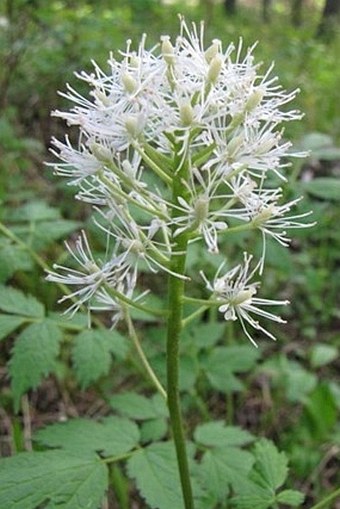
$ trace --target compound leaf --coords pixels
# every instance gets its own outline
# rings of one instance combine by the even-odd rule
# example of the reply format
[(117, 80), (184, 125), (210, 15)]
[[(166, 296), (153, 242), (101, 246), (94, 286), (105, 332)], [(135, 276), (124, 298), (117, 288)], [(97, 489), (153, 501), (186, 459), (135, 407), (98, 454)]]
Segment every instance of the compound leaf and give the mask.
[(249, 452), (233, 447), (224, 447), (222, 448), (215, 448), (206, 452), (203, 457), (199, 470), (202, 483), (205, 488), (215, 494), (221, 502), (228, 495), (230, 486), (236, 491), (243, 485), (244, 479), (248, 476), (254, 462), (253, 456)]
[(253, 441), (254, 439), (253, 435), (237, 426), (226, 426), (223, 421), (214, 421), (214, 422), (202, 424), (196, 428), (194, 436), (195, 440), (206, 446), (214, 446), (218, 447), (229, 446), (239, 446), (246, 445)]
[(288, 462), (287, 458), (284, 452), (279, 452), (275, 445), (271, 442), (263, 438), (256, 442), (253, 452), (256, 460), (255, 469), (255, 474), (252, 479), (259, 485), (271, 492), (276, 491), (286, 480), (288, 472), (287, 466)]
[(109, 403), (112, 408), (122, 414), (130, 418), (138, 420), (145, 420), (154, 419), (160, 417), (167, 417), (168, 415), (167, 407), (164, 400), (158, 394), (150, 398), (131, 392), (124, 392), (126, 393), (116, 395), (111, 398)]
[(41, 444), (49, 447), (60, 448), (76, 453), (79, 455), (91, 456), (95, 451), (105, 456), (118, 456), (127, 453), (137, 445), (140, 437), (138, 427), (133, 422), (121, 417), (111, 416), (98, 421), (94, 421), (85, 419), (74, 419), (64, 423), (57, 423), (40, 430), (35, 434), (34, 439)]
[(23, 323), (26, 321), (25, 317), (9, 315), (0, 315), (0, 340), (5, 338), (12, 332), (16, 329)]
[(5, 312), (20, 315), (37, 318), (43, 318), (45, 313), (44, 312), (44, 306), (34, 297), (30, 295), (26, 295), (21, 291), (11, 287), (0, 285), (0, 309)]
[(94, 455), (90, 458), (79, 457), (58, 451), (23, 453), (0, 461), (0, 507), (4, 509), (35, 509), (39, 507), (66, 509), (96, 509), (100, 507), (108, 482), (108, 474), (107, 467)]
[(19, 336), (16, 341), (12, 351), (12, 357), (9, 363), (9, 372), (12, 380), (11, 385), (14, 397), (15, 410), (18, 410), (19, 406), (20, 398), (27, 390), (36, 388), (43, 377), (54, 371), (57, 361), (57, 357), (59, 353), (59, 345), (62, 339), (62, 334), (59, 328), (54, 324), (46, 320), (41, 322), (29, 325)]
[(86, 330), (77, 335), (74, 341), (72, 353), (72, 358), (77, 379), (83, 388), (87, 387), (93, 382), (97, 380), (102, 376), (107, 375), (110, 369), (113, 354), (120, 358), (124, 357), (128, 348), (126, 339), (116, 331), (100, 330)]
[(170, 441), (163, 443), (154, 443), (147, 447), (136, 452), (128, 461), (127, 465), (128, 471), (128, 475), (135, 480), (140, 493), (150, 508), (155, 509), (183, 509), (184, 507), (181, 492), (180, 481), (177, 466), (174, 445)]

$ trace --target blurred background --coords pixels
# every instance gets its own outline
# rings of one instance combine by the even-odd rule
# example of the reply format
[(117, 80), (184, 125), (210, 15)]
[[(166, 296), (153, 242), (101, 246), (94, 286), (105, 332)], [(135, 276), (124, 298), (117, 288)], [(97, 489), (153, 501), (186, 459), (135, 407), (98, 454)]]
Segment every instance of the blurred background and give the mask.
[[(267, 345), (259, 363), (243, 370), (243, 385), (234, 390), (235, 422), (257, 433), (272, 437), (288, 454), (296, 485), (307, 493), (306, 507), (337, 485), (340, 432), (337, 421), (340, 404), (339, 363), (340, 329), (340, 208), (340, 0), (157, 0), (3, 0), (0, 4), (0, 282), (33, 295), (50, 310), (55, 310), (60, 290), (44, 282), (44, 268), (63, 256), (63, 240), (86, 225), (89, 212), (84, 205), (75, 202), (72, 191), (43, 164), (52, 158), (48, 151), (51, 136), (62, 137), (66, 127), (50, 115), (51, 110), (70, 107), (56, 92), (65, 89), (66, 81), (83, 93), (89, 93), (74, 76), (74, 71), (91, 70), (91, 58), (105, 69), (109, 52), (124, 48), (126, 39), (132, 39), (136, 47), (142, 34), (147, 31), (149, 48), (157, 43), (161, 34), (177, 35), (179, 25), (177, 13), (183, 14), (188, 22), (205, 20), (207, 45), (214, 38), (221, 39), (225, 45), (242, 37), (246, 48), (258, 41), (254, 56), (267, 67), (274, 61), (274, 72), (286, 90), (302, 89), (293, 106), (304, 112), (303, 121), (288, 124), (284, 136), (293, 141), (295, 148), (311, 151), (306, 159), (296, 161), (288, 171), (289, 183), (284, 193), (292, 199), (303, 194), (305, 198), (296, 213), (311, 209), (317, 226), (296, 233), (290, 249), (283, 250), (270, 242), (264, 294), (286, 296), (292, 301), (287, 313), (288, 325), (275, 332), (279, 343)], [(78, 414), (97, 402), (99, 391), (80, 397), (75, 384), (66, 382), (73, 375), (58, 366), (58, 390), (47, 380), (29, 402), (33, 426), (54, 420), (62, 404)], [(17, 333), (8, 334), (0, 329), (0, 379), (3, 383), (0, 402), (4, 436), (8, 436), (23, 423), (12, 412), (12, 396), (5, 365), (10, 357)], [(245, 248), (242, 236), (235, 240), (234, 249)], [(6, 438), (2, 452), (9, 454), (9, 442)], [(14, 449), (26, 448), (18, 437)], [(190, 270), (195, 270), (195, 252)], [(65, 355), (61, 364), (69, 365)]]

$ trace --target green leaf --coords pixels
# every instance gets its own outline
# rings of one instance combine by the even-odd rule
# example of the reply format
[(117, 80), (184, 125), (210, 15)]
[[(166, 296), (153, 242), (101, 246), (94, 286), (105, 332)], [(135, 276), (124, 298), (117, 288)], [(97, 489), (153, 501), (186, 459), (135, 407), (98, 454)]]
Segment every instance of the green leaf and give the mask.
[(311, 363), (312, 367), (317, 368), (325, 365), (335, 360), (338, 356), (338, 350), (335, 346), (323, 344), (317, 344), (312, 348), (311, 355)]
[(221, 338), (225, 330), (225, 324), (216, 322), (211, 324), (201, 323), (197, 325), (190, 331), (192, 335), (192, 341), (196, 347), (200, 349), (209, 348), (215, 345)]
[(94, 456), (90, 458), (78, 457), (59, 451), (43, 452), (21, 453), (11, 458), (7, 458), (0, 461), (0, 507), (4, 509), (35, 509), (39, 507), (45, 507), (63, 509), (83, 509), (88, 508), (95, 509), (99, 508), (108, 484), (108, 469), (99, 459)]
[(277, 502), (296, 507), (301, 505), (303, 503), (305, 496), (303, 493), (295, 490), (284, 490), (278, 494), (276, 498)]
[(59, 353), (59, 344), (62, 339), (62, 335), (60, 329), (55, 325), (46, 320), (42, 322), (29, 325), (18, 337), (13, 348), (12, 355), (9, 365), (9, 372), (12, 379), (11, 384), (13, 392), (15, 409), (18, 410), (19, 406), (20, 398), (27, 390), (37, 388), (43, 377), (54, 371)]
[(324, 440), (332, 430), (337, 420), (337, 408), (335, 398), (329, 386), (325, 383), (321, 383), (316, 388), (309, 396), (304, 403), (304, 410), (301, 421), (307, 426), (312, 437), (318, 440)]
[(138, 420), (147, 420), (162, 417), (168, 417), (168, 412), (166, 404), (161, 396), (157, 394), (150, 398), (131, 392), (127, 392), (122, 394), (118, 394), (110, 398), (109, 405), (115, 410), (127, 417)]
[(44, 318), (44, 306), (34, 297), (30, 295), (26, 295), (21, 291), (11, 287), (7, 287), (3, 285), (0, 285), (0, 309), (5, 312), (20, 315), (37, 318)]
[(227, 497), (231, 485), (234, 490), (238, 490), (243, 483), (250, 471), (254, 462), (253, 456), (249, 452), (233, 447), (222, 447), (220, 448), (215, 448), (206, 452), (203, 457), (199, 470), (200, 480), (206, 490), (211, 493), (216, 495), (219, 501), (223, 500)]
[(121, 359), (125, 357), (128, 349), (126, 338), (115, 331), (101, 330), (85, 330), (75, 337), (72, 352), (72, 359), (77, 379), (83, 388), (87, 387), (93, 382), (99, 379), (100, 377), (108, 374), (112, 361), (112, 355), (116, 355)]
[(214, 388), (222, 392), (229, 393), (233, 391), (237, 391), (242, 389), (243, 385), (235, 376), (236, 373), (241, 373), (246, 372), (255, 366), (259, 354), (258, 350), (250, 345), (240, 345), (242, 346), (219, 347), (214, 348), (207, 358), (202, 360), (202, 365), (211, 384)]
[(3, 239), (1, 236), (1, 242), (3, 242), (3, 246), (0, 249), (0, 282), (4, 283), (17, 271), (27, 271), (32, 270), (34, 265), (32, 260), (28, 254), (27, 251), (22, 248), (3, 241)]
[(258, 484), (270, 492), (274, 492), (283, 485), (287, 477), (288, 471), (287, 465), (288, 461), (284, 452), (279, 452), (272, 442), (263, 438), (256, 442), (253, 452), (256, 460), (255, 469), (255, 474), (252, 479)]
[(128, 475), (136, 481), (137, 487), (141, 495), (152, 509), (184, 509), (174, 446), (170, 441), (163, 443), (155, 443), (145, 448), (138, 451), (128, 460), (127, 465)]
[(315, 374), (309, 372), (296, 362), (290, 361), (287, 365), (286, 377), (285, 382), (285, 387), (288, 400), (294, 402), (300, 401), (304, 401), (307, 394), (313, 390), (317, 384), (317, 378)]
[(303, 186), (304, 189), (313, 196), (315, 196), (319, 198), (323, 198), (329, 200), (333, 200), (340, 201), (340, 179), (327, 177), (319, 177), (321, 178), (316, 178), (309, 182), (304, 183)]
[(273, 496), (269, 494), (265, 491), (261, 492), (257, 493), (246, 494), (234, 497), (232, 501), (237, 509), (265, 509), (272, 508), (272, 505), (275, 501)]
[(140, 435), (137, 425), (131, 421), (121, 417), (111, 416), (98, 421), (94, 421), (86, 419), (73, 419), (64, 423), (57, 423), (40, 430), (34, 435), (34, 439), (39, 443), (52, 448), (61, 448), (75, 453), (78, 455), (91, 455), (95, 452), (99, 452), (105, 456), (119, 456), (128, 452), (135, 447), (138, 443)]
[[(165, 302), (159, 297), (153, 293), (149, 293), (143, 301), (143, 305), (152, 309), (159, 310), (165, 310)], [(159, 320), (159, 317), (156, 316), (135, 308), (131, 308), (131, 316), (133, 320), (138, 320), (148, 322), (154, 322)]]
[(6, 315), (0, 315), (0, 340), (5, 338), (12, 332), (16, 329), (23, 323), (24, 323), (26, 319), (25, 318), (20, 316)]
[(18, 208), (11, 209), (11, 213), (8, 218), (11, 222), (26, 221), (38, 221), (55, 220), (60, 218), (60, 213), (58, 209), (49, 206), (46, 202), (42, 201), (32, 201)]
[(140, 429), (141, 433), (141, 443), (148, 443), (158, 441), (163, 439), (167, 435), (168, 429), (168, 424), (166, 418), (155, 418), (157, 419), (152, 419), (144, 421), (143, 422)]
[(42, 221), (35, 224), (33, 240), (32, 244), (35, 249), (40, 249), (46, 245), (56, 240), (64, 238), (68, 235), (74, 231), (79, 229), (82, 225), (82, 223), (78, 221), (60, 219), (53, 221)]
[(237, 426), (226, 426), (223, 421), (215, 421), (209, 423), (203, 424), (197, 427), (194, 434), (195, 441), (196, 441), (206, 446), (224, 447), (222, 446), (240, 446), (248, 444), (254, 440), (254, 436)]

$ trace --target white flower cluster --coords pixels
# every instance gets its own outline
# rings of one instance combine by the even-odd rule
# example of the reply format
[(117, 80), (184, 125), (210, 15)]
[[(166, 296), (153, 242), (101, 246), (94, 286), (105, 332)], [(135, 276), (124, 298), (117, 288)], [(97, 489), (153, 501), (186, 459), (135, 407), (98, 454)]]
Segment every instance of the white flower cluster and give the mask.
[[(122, 303), (134, 304), (134, 292), (141, 264), (153, 272), (163, 271), (175, 275), (171, 261), (179, 238), (184, 234), (189, 242), (202, 239), (208, 251), (213, 254), (218, 252), (220, 239), (235, 219), (250, 229), (259, 229), (263, 238), (263, 246), (268, 235), (283, 245), (288, 245), (287, 228), (303, 226), (298, 221), (303, 215), (287, 215), (297, 200), (281, 205), (282, 190), (265, 187), (269, 176), (277, 175), (284, 181), (283, 170), (287, 165), (286, 156), (300, 155), (290, 153), (291, 144), (282, 140), (281, 122), (300, 118), (300, 113), (285, 107), (296, 95), (297, 91), (286, 93), (277, 83), (277, 78), (270, 76), (272, 67), (262, 75), (254, 61), (251, 48), (243, 54), (242, 41), (236, 49), (231, 43), (225, 50), (219, 40), (214, 40), (206, 50), (203, 41), (203, 25), (189, 27), (182, 18), (180, 34), (173, 43), (168, 36), (161, 37), (161, 43), (150, 50), (145, 49), (145, 36), (135, 52), (130, 40), (117, 61), (111, 54), (108, 75), (94, 63), (94, 73), (80, 73), (76, 76), (91, 86), (90, 99), (85, 98), (70, 86), (63, 96), (75, 104), (69, 112), (55, 111), (54, 115), (67, 121), (68, 125), (78, 127), (80, 134), (78, 143), (75, 147), (67, 136), (64, 141), (53, 139), (53, 152), (61, 162), (53, 165), (57, 174), (68, 178), (70, 184), (78, 187), (77, 199), (93, 204), (96, 213), (96, 223), (107, 235), (109, 248), (105, 260), (95, 260), (84, 234), (79, 239), (74, 250), (69, 249), (79, 266), (79, 270), (56, 266), (47, 279), (78, 287), (70, 297), (75, 300), (69, 310), (74, 313), (86, 301), (90, 309), (111, 309), (114, 322), (120, 317)], [(239, 318), (244, 328), (244, 321), (272, 336), (250, 317), (249, 311), (277, 321), (274, 315), (260, 310), (255, 306), (283, 303), (254, 298), (259, 284), (249, 283), (251, 257), (246, 254), (243, 267), (239, 265), (223, 276), (217, 275), (213, 283), (205, 282), (213, 297), (221, 301), (220, 309), (226, 320)], [(265, 248), (256, 269), (261, 273), (264, 265)]]

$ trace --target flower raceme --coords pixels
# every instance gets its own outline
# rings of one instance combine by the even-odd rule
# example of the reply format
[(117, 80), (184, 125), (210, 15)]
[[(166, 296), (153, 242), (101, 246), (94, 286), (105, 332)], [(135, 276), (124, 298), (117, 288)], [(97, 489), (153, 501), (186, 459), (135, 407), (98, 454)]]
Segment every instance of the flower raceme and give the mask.
[(212, 256), (218, 252), (224, 235), (233, 229), (258, 230), (263, 242), (262, 256), (253, 269), (249, 268), (253, 257), (245, 253), (243, 265), (238, 264), (221, 277), (221, 268), (211, 284), (203, 273), (204, 282), (212, 297), (205, 302), (217, 303), (226, 320), (239, 320), (246, 335), (254, 342), (244, 323), (273, 338), (251, 315), (279, 322), (280, 318), (262, 309), (263, 306), (283, 304), (287, 302), (262, 299), (256, 297), (259, 283), (250, 282), (256, 273), (262, 274), (265, 258), (265, 243), (268, 236), (285, 246), (289, 244), (286, 229), (307, 226), (298, 221), (307, 214), (289, 214), (297, 199), (282, 204), (282, 191), (272, 184), (278, 178), (284, 182), (288, 156), (303, 156), (292, 152), (290, 142), (282, 140), (282, 123), (301, 118), (299, 111), (287, 109), (287, 103), (294, 99), (298, 91), (285, 92), (271, 75), (272, 67), (262, 74), (254, 62), (253, 47), (243, 52), (242, 40), (236, 48), (232, 43), (225, 49), (217, 38), (205, 49), (203, 23), (199, 28), (194, 24), (190, 27), (181, 19), (179, 36), (173, 42), (167, 35), (151, 50), (146, 49), (146, 36), (142, 38), (137, 51), (133, 51), (131, 40), (117, 59), (110, 55), (109, 72), (105, 73), (95, 62), (93, 73), (76, 73), (77, 77), (90, 87), (89, 98), (84, 97), (69, 85), (62, 96), (74, 104), (70, 111), (52, 113), (79, 129), (79, 142), (74, 147), (67, 135), (64, 141), (53, 139), (53, 153), (60, 161), (52, 164), (56, 174), (69, 179), (69, 184), (78, 188), (77, 198), (91, 204), (95, 212), (95, 224), (106, 234), (108, 247), (104, 260), (95, 260), (85, 234), (78, 239), (74, 249), (67, 247), (79, 267), (74, 269), (56, 265), (47, 277), (51, 281), (76, 286), (76, 290), (62, 299), (72, 299), (69, 311), (75, 313), (84, 303), (92, 310), (110, 310), (114, 324), (122, 315), (122, 308), (136, 305), (135, 293), (139, 273), (146, 267), (153, 273), (162, 272), (188, 280), (184, 274), (178, 274), (174, 261), (181, 251), (180, 246), (199, 241)]

